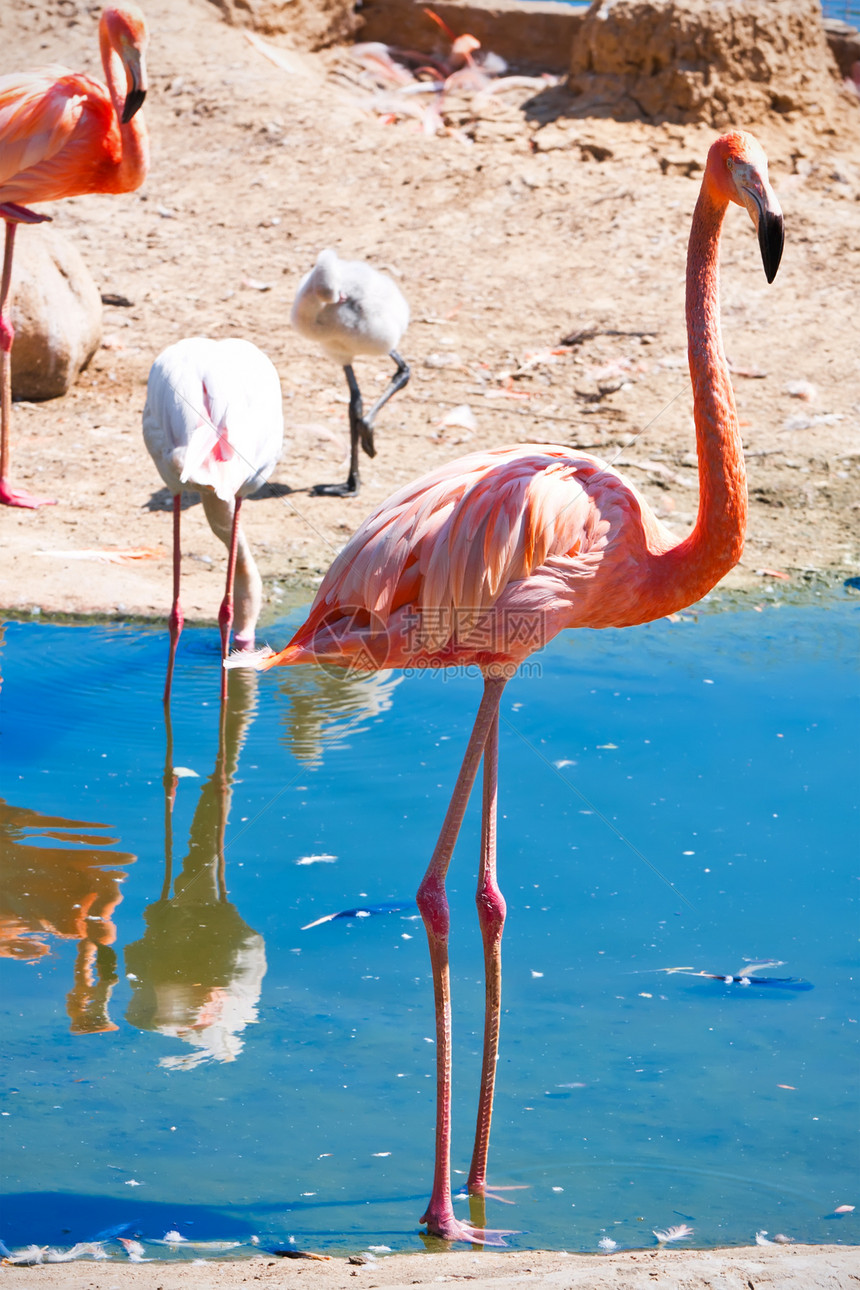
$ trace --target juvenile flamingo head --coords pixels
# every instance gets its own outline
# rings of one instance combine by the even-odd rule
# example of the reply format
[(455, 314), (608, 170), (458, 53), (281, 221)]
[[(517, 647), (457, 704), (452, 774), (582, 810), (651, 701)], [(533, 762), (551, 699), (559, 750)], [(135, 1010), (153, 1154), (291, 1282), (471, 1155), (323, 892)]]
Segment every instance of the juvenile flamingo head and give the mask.
[(315, 266), (312, 271), (309, 285), (314, 294), (322, 304), (329, 304), (341, 302), (343, 298), (340, 289), (340, 283), (339, 262), (337, 254), (333, 248), (327, 248), (318, 254)]
[(107, 44), (119, 57), (125, 70), (127, 87), (121, 122), (126, 125), (143, 105), (148, 86), (145, 61), (148, 33), (143, 13), (135, 4), (128, 4), (121, 7), (108, 7), (103, 10), (100, 22), (103, 37)]
[(784, 223), (780, 205), (769, 182), (767, 158), (760, 144), (750, 133), (733, 131), (718, 138), (710, 149), (706, 170), (706, 176), (713, 190), (724, 201), (731, 201), (746, 208), (756, 229), (765, 273), (769, 283), (774, 280), (780, 263), (784, 239)]

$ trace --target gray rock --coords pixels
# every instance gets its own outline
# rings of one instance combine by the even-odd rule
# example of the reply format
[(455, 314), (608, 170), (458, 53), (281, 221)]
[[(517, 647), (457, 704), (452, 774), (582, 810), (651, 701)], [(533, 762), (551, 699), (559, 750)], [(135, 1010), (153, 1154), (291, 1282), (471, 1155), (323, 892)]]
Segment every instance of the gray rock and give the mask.
[(64, 395), (93, 356), (102, 340), (102, 307), (99, 291), (76, 247), (65, 237), (49, 225), (22, 226), (17, 229), (12, 276), (12, 320), (15, 332), (12, 354), (12, 398), (39, 401)]

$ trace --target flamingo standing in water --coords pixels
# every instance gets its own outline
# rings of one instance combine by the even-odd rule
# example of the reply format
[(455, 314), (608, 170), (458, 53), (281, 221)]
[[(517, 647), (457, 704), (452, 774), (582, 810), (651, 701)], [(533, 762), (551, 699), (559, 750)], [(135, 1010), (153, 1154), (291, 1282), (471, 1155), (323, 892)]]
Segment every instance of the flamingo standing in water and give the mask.
[[(169, 620), (170, 648), (164, 702), (169, 703), (176, 650), (184, 619), (180, 604), (180, 537), (181, 493), (186, 486), (200, 490), (203, 507), (211, 529), (229, 549), (226, 588), (219, 615), (223, 660), (226, 656), (234, 614), (233, 595), (236, 584), (236, 645), (239, 650), (251, 649), (262, 602), (262, 580), (239, 522), (242, 499), (255, 491), (269, 478), (280, 456), (283, 438), (282, 393), (277, 373), (269, 358), (251, 343), (240, 339), (215, 340), (197, 337), (183, 339), (164, 350), (155, 360), (149, 374), (142, 435), (161, 476), (173, 495), (173, 604)], [(226, 698), (226, 673), (222, 673), (222, 700)]]
[(11, 277), (15, 235), (18, 223), (39, 223), (51, 218), (28, 209), (29, 202), (54, 200), (89, 193), (123, 193), (139, 188), (147, 173), (149, 157), (147, 131), (140, 111), (147, 89), (145, 62), (147, 34), (143, 13), (133, 4), (104, 8), (99, 25), (100, 49), (107, 85), (57, 65), (29, 73), (14, 73), (0, 77), (0, 214), (6, 225), (0, 301), (0, 504), (32, 509), (53, 502), (9, 486), (9, 434), (11, 419), (11, 352), (14, 336), (10, 315)]
[(692, 533), (680, 540), (662, 525), (632, 484), (603, 462), (561, 446), (532, 444), (471, 454), (398, 491), (366, 520), (338, 556), (321, 585), (307, 620), (283, 651), (227, 660), (227, 665), (268, 667), (320, 661), (350, 668), (475, 665), (484, 673), (484, 693), (439, 838), (417, 896), (426, 927), (434, 981), (437, 1034), (437, 1114), (435, 1171), (430, 1201), (422, 1219), (429, 1232), (448, 1240), (495, 1241), (503, 1236), (457, 1220), (451, 1203), (450, 1160), (451, 1045), (446, 874), (481, 758), (484, 762), (482, 843), (477, 898), (487, 976), (484, 1050), (476, 1136), (468, 1184), (471, 1193), (484, 1194), (500, 1010), (500, 946), (506, 907), (496, 879), (496, 808), (499, 706), (507, 678), (529, 654), (565, 628), (627, 627), (660, 618), (697, 601), (738, 562), (745, 537), (747, 497), (741, 437), (719, 323), (718, 250), (723, 219), (730, 202), (745, 206), (757, 230), (766, 277), (773, 281), (783, 250), (783, 219), (768, 179), (766, 155), (752, 135), (731, 131), (710, 148), (688, 246), (686, 315), (699, 470), (699, 511)]
[[(348, 479), (344, 484), (320, 484), (312, 490), (315, 495), (354, 496), (359, 490), (358, 454), (359, 442), (368, 456), (374, 457), (373, 422), (383, 405), (409, 381), (410, 369), (396, 349), (409, 323), (409, 307), (401, 292), (391, 278), (362, 261), (341, 261), (335, 251), (329, 248), (320, 253), (314, 267), (301, 281), (291, 313), (291, 324), (302, 336), (319, 344), (326, 355), (343, 365), (349, 388), (350, 462)], [(389, 384), (366, 415), (352, 364), (356, 356), (391, 354), (397, 369)]]

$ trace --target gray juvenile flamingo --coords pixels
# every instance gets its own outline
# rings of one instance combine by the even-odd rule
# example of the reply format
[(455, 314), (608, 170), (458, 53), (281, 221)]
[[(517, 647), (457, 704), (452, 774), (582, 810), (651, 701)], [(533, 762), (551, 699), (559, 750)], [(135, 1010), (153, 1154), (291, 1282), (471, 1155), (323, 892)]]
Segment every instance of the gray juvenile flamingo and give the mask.
[[(363, 262), (341, 260), (332, 248), (321, 252), (314, 267), (301, 281), (291, 314), (291, 324), (302, 336), (319, 344), (326, 355), (343, 366), (350, 392), (349, 420), (350, 428), (350, 462), (348, 480), (342, 484), (319, 484), (312, 490), (316, 495), (354, 496), (359, 490), (358, 454), (359, 442), (367, 455), (374, 457), (373, 421), (383, 405), (407, 383), (411, 371), (396, 349), (409, 323), (409, 307), (401, 292), (391, 278)], [(389, 384), (366, 415), (352, 364), (357, 355), (378, 356), (389, 353), (396, 363), (396, 371)]]

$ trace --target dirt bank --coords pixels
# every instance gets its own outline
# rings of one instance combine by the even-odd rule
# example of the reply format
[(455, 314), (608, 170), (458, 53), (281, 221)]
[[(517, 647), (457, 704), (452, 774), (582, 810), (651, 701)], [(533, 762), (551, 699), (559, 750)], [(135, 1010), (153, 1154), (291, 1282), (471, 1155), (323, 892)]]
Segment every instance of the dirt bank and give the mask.
[[(247, 527), (265, 576), (270, 618), (289, 596), (304, 598), (366, 511), (408, 478), (474, 448), (530, 440), (555, 441), (594, 451), (620, 464), (681, 533), (693, 519), (697, 495), (683, 316), (684, 247), (712, 128), (577, 118), (562, 87), (511, 87), (478, 107), (469, 98), (449, 103), (448, 132), (428, 138), (412, 120), (383, 124), (366, 79), (344, 49), (288, 53), (288, 71), (269, 60), (207, 0), (149, 0), (151, 91), (145, 107), (154, 145), (151, 175), (140, 192), (124, 197), (86, 197), (54, 205), (55, 226), (76, 241), (101, 290), (132, 302), (105, 306), (105, 345), (67, 398), (14, 407), (13, 480), (59, 502), (38, 512), (0, 511), (0, 603), (6, 610), (162, 616), (170, 598), (169, 502), (141, 442), (140, 419), (149, 364), (163, 346), (187, 334), (244, 335), (268, 351), (282, 377), (288, 434), (274, 493), (246, 505)], [(758, 126), (786, 216), (786, 253), (774, 286), (765, 283), (751, 226), (741, 211), (730, 213), (723, 250), (723, 321), (747, 450), (752, 507), (746, 553), (731, 585), (757, 585), (773, 571), (796, 583), (820, 573), (839, 580), (860, 569), (860, 355), (856, 341), (856, 286), (860, 264), (860, 110), (836, 123), (770, 120)], [(298, 279), (327, 243), (395, 274), (410, 301), (413, 320), (402, 347), (414, 370), (411, 382), (379, 417), (376, 460), (362, 460), (362, 493), (354, 500), (309, 497), (309, 485), (346, 476), (346, 387), (341, 372), (290, 331), (287, 316)], [(98, 71), (94, 10), (77, 0), (22, 0), (0, 18), (0, 71), (55, 60)], [(184, 511), (184, 601), (190, 618), (214, 617), (221, 593), (224, 556), (197, 503)], [(365, 362), (358, 375), (369, 394), (388, 380), (388, 362)], [(108, 549), (146, 551), (130, 563), (105, 563), (73, 554)]]

